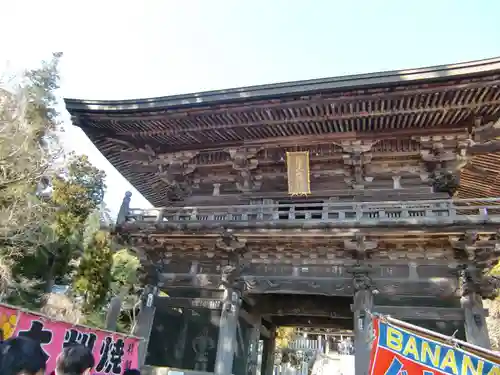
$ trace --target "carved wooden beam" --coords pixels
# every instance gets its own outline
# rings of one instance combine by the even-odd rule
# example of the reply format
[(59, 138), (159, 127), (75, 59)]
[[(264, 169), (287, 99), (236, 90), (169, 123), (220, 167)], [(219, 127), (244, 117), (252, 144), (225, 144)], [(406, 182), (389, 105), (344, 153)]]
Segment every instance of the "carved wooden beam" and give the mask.
[[(356, 264), (354, 260), (342, 261), (341, 264), (305, 265), (300, 266), (284, 263), (257, 262), (253, 260), (241, 266), (241, 275), (247, 277), (298, 279), (310, 279), (343, 280), (352, 278), (353, 270)], [(455, 268), (458, 264), (452, 264), (448, 261), (438, 262), (431, 261), (424, 263), (412, 262), (408, 265), (408, 261), (396, 263), (391, 265), (386, 262), (372, 261), (366, 261), (368, 273), (373, 280), (380, 279), (384, 281), (389, 279), (404, 280), (411, 280), (439, 278), (456, 278)], [(164, 275), (193, 275), (220, 276), (220, 270), (223, 265), (227, 264), (228, 258), (207, 260), (203, 262), (170, 262), (164, 261), (160, 266)], [(416, 276), (412, 272), (413, 267), (417, 269)]]
[(372, 141), (367, 141), (358, 140), (354, 141), (344, 141), (337, 144), (342, 147), (344, 163), (349, 166), (351, 175), (346, 181), (352, 188), (358, 190), (363, 189), (366, 176), (364, 167), (372, 160), (372, 154), (370, 151), (376, 142)]
[[(262, 100), (238, 102), (230, 105), (206, 106), (190, 108), (187, 113), (185, 107), (176, 111), (169, 112), (168, 117), (174, 119), (179, 119), (184, 120), (192, 116), (196, 116), (209, 114), (218, 115), (226, 115), (235, 111), (241, 111), (256, 110), (264, 112), (275, 108), (286, 110), (321, 104), (325, 105), (338, 104), (346, 105), (350, 103), (354, 103), (358, 104), (364, 101), (373, 101), (374, 97), (378, 97), (387, 100), (410, 98), (419, 95), (430, 95), (443, 92), (443, 90), (449, 90), (457, 93), (461, 98), (464, 93), (469, 94), (470, 90), (477, 90), (483, 88), (491, 88), (500, 84), (500, 80), (484, 80), (468, 82), (456, 83), (448, 87), (440, 85), (432, 85), (424, 87), (417, 85), (398, 90), (388, 92), (383, 89), (376, 89), (372, 91), (363, 90), (351, 92), (347, 95), (341, 92), (328, 96), (322, 95), (309, 95), (298, 98), (275, 100)], [(126, 118), (129, 122), (138, 121), (144, 121), (145, 117), (144, 114), (101, 112), (88, 112), (82, 117), (86, 119), (97, 120), (116, 120), (122, 118)], [(165, 112), (150, 112), (147, 117), (148, 120), (165, 120)], [(472, 103), (471, 107), (475, 106), (479, 103)], [(483, 104), (488, 104), (488, 102), (480, 102)], [(141, 133), (150, 133), (146, 131)]]
[(225, 232), (215, 241), (215, 248), (226, 254), (228, 260), (227, 263), (221, 266), (221, 285), (228, 289), (233, 289), (238, 288), (239, 279), (244, 265), (241, 261), (242, 259), (241, 255), (244, 251), (246, 246), (246, 240), (236, 237), (230, 232)]
[(464, 312), (462, 308), (427, 307), (417, 306), (374, 306), (374, 312), (385, 315), (389, 315), (398, 319), (405, 320), (426, 320), (449, 321), (463, 321), (465, 317)]
[(470, 139), (468, 134), (460, 134), (453, 136), (416, 136), (412, 138), (421, 144), (421, 157), (433, 184), (435, 191), (440, 192), (447, 192), (452, 196), (459, 186), (459, 176), (460, 172), (469, 162), (471, 158), (467, 151), (470, 144)]
[(473, 265), (469, 265), (467, 266), (463, 266), (458, 270), (459, 280), (459, 289), (463, 300), (464, 299), (469, 299), (473, 300), (477, 298), (494, 299), (498, 294), (498, 290), (499, 284), (498, 279), (488, 275), (486, 275), (479, 269)]
[(120, 152), (122, 159), (132, 161), (132, 169), (135, 167), (143, 172), (155, 173), (158, 178), (164, 186), (166, 190), (166, 196), (172, 200), (181, 200), (190, 195), (193, 182), (191, 177), (197, 166), (191, 162), (198, 153), (197, 151), (181, 151), (173, 153), (160, 153), (147, 144), (144, 148), (137, 147), (130, 143), (122, 141), (118, 139), (112, 139), (112, 142), (120, 145), (126, 145), (127, 149)]
[[(174, 136), (181, 133), (207, 131), (208, 130), (232, 129), (242, 127), (253, 127), (262, 126), (264, 121), (267, 126), (289, 124), (301, 124), (309, 122), (337, 121), (358, 118), (368, 118), (388, 116), (394, 115), (395, 111), (391, 108), (386, 108), (382, 110), (363, 111), (360, 107), (358, 111), (351, 111), (342, 113), (315, 115), (287, 115), (265, 120), (254, 120), (248, 117), (237, 116), (241, 114), (237, 109), (225, 110), (225, 113), (231, 112), (233, 115), (238, 117), (238, 121), (234, 122), (221, 122), (216, 124), (210, 125), (202, 123), (195, 123), (187, 129), (185, 127), (174, 124), (167, 129), (135, 132), (148, 136), (162, 135), (169, 136)], [(417, 107), (406, 109), (398, 109), (396, 113), (400, 115), (420, 114), (463, 109), (468, 109), (480, 106), (493, 105), (500, 103), (500, 100), (492, 100), (473, 104), (469, 103), (460, 104)], [(316, 99), (316, 103), (311, 103), (311, 105), (318, 104), (325, 101)], [(117, 133), (129, 135), (133, 132), (128, 131)], [(168, 116), (162, 116), (162, 120), (168, 119)], [(142, 116), (141, 121), (146, 120)], [(355, 101), (359, 103), (356, 99), (350, 98)], [(131, 116), (129, 121), (135, 117)], [(266, 116), (261, 117), (266, 118)]]
[(325, 297), (304, 295), (292, 295), (285, 298), (275, 295), (268, 298), (263, 298), (264, 296), (257, 297), (259, 301), (255, 308), (262, 315), (280, 315), (278, 316), (293, 315), (322, 316), (327, 316), (342, 319), (352, 319), (352, 314), (348, 304), (339, 303), (339, 300), (335, 301), (329, 297)]
[(155, 300), (155, 304), (157, 308), (161, 309), (170, 307), (171, 308), (201, 309), (220, 310), (222, 307), (222, 296), (220, 299), (198, 298), (172, 297), (157, 297)]
[[(456, 278), (433, 278), (414, 280), (406, 278), (373, 278), (367, 281), (357, 279), (355, 285), (352, 278), (299, 277), (283, 276), (279, 277), (246, 276), (242, 274), (239, 278), (243, 283), (243, 293), (248, 294), (267, 294), (271, 293), (312, 294), (330, 296), (352, 296), (356, 289), (366, 285), (382, 295), (402, 295), (448, 297), (457, 295), (458, 290), (458, 283)], [(164, 274), (159, 275), (159, 286), (163, 288), (191, 288), (195, 285), (199, 288), (217, 290), (223, 282), (221, 275), (212, 275), (200, 274), (196, 275), (184, 274)]]
[(279, 326), (302, 327), (306, 327), (310, 328), (315, 327), (327, 328), (344, 329), (352, 329), (352, 324), (351, 320), (345, 319), (338, 319), (326, 317), (295, 316), (272, 316), (272, 321), (275, 325)]
[(459, 264), (456, 267), (461, 294), (464, 300), (475, 300), (476, 295), (484, 298), (491, 299), (496, 297), (499, 285), (498, 280), (484, 273), (485, 271), (496, 265), (500, 256), (500, 247), (498, 243), (498, 235), (488, 236), (481, 236), (474, 232), (469, 231), (459, 238), (451, 238), (450, 242), (455, 250), (455, 256)]
[(450, 244), (455, 252), (455, 258), (464, 268), (472, 264), (476, 267), (482, 270), (487, 270), (496, 265), (500, 257), (500, 239), (498, 234), (492, 235), (480, 235), (473, 231), (467, 231), (461, 236), (450, 236)]
[(361, 234), (356, 234), (354, 240), (344, 240), (344, 245), (345, 249), (351, 252), (353, 259), (360, 260), (365, 260), (370, 258), (372, 252), (377, 248), (378, 242), (376, 241), (367, 241), (365, 236)]
[(496, 152), (500, 151), (500, 119), (484, 123), (483, 118), (477, 117), (474, 122), (474, 126), (472, 130), (472, 137), (468, 151), (470, 154), (475, 155), (479, 154)]
[(232, 163), (232, 167), (238, 174), (238, 179), (235, 183), (237, 188), (241, 193), (254, 191), (260, 189), (262, 181), (262, 176), (255, 173), (259, 162), (255, 155), (261, 150), (257, 147), (245, 147), (241, 148), (229, 148), (225, 150), (230, 155)]
[[(315, 135), (274, 137), (256, 140), (234, 141), (230, 141), (214, 144), (208, 144), (202, 143), (198, 144), (180, 145), (172, 146), (172, 151), (191, 151), (195, 150), (204, 152), (209, 151), (219, 151), (230, 148), (237, 147), (261, 147), (265, 148), (280, 147), (295, 147), (299, 144), (306, 144), (310, 146), (339, 142), (346, 140), (358, 139), (369, 141), (386, 141), (409, 138), (416, 136), (421, 133), (422, 136), (437, 135), (453, 136), (457, 134), (467, 134), (466, 129), (470, 122), (468, 120), (458, 124), (443, 125), (443, 127), (435, 128), (414, 128), (395, 130), (383, 130), (375, 132), (368, 132), (364, 133), (354, 132), (339, 132)], [(105, 141), (105, 145), (100, 148), (103, 152), (107, 153), (120, 152), (124, 147), (117, 142)], [(112, 138), (122, 142), (118, 135), (108, 132)], [(102, 128), (95, 137), (101, 137)]]
[(475, 245), (479, 242), (479, 237), (477, 233), (472, 231), (466, 231), (463, 236), (459, 237), (450, 237), (449, 243), (455, 251), (455, 256), (457, 260), (462, 261), (474, 261), (476, 254), (477, 246)]

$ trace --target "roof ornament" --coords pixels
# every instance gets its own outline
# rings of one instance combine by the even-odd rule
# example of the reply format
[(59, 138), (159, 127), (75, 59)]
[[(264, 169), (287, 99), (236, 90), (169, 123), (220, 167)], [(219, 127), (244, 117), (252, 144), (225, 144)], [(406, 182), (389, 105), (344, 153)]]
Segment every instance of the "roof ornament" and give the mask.
[(129, 191), (127, 191), (124, 197), (118, 213), (116, 222), (116, 226), (119, 226), (125, 223), (129, 214), (130, 208), (130, 204), (132, 193)]
[(474, 125), (471, 132), (471, 137), (469, 145), (469, 153), (473, 155), (475, 154), (490, 153), (500, 151), (500, 119), (494, 121), (490, 121), (483, 125), (483, 119), (479, 117), (474, 120)]

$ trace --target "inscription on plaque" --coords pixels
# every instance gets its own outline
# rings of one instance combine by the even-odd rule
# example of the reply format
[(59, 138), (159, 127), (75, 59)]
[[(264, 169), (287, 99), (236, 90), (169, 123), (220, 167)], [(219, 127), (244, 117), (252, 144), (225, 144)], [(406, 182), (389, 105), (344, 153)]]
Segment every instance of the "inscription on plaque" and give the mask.
[(216, 310), (222, 308), (222, 301), (218, 299), (202, 298), (195, 298), (173, 297), (166, 297), (164, 298), (160, 298), (157, 300), (158, 305), (166, 306), (178, 308), (192, 308), (196, 309), (199, 308), (212, 310)]
[(290, 195), (310, 195), (309, 160), (309, 154), (306, 150), (306, 152), (287, 152), (287, 167), (288, 187), (288, 191)]

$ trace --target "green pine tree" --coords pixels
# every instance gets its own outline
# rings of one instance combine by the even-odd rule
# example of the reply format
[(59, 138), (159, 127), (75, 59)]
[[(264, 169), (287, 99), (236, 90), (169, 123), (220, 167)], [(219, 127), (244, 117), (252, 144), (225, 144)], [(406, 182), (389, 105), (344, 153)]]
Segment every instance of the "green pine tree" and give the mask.
[(111, 272), (113, 260), (113, 255), (111, 250), (109, 234), (102, 231), (98, 231), (93, 234), (92, 239), (87, 245), (84, 250), (79, 265), (74, 283), (74, 292), (83, 298), (83, 312), (88, 314), (102, 306), (106, 300), (112, 280), (112, 276)]
[(40, 68), (26, 72), (12, 81), (0, 83), (0, 298), (6, 298), (17, 291), (29, 289), (33, 283), (29, 278), (25, 278), (13, 271), (19, 259), (32, 256), (38, 251), (53, 240), (53, 233), (50, 228), (55, 212), (54, 207), (46, 201), (44, 193), (46, 189), (47, 177), (54, 160), (59, 156), (60, 149), (55, 132), (58, 124), (54, 91), (59, 85), (58, 65), (61, 54), (56, 52), (51, 60), (42, 63)]

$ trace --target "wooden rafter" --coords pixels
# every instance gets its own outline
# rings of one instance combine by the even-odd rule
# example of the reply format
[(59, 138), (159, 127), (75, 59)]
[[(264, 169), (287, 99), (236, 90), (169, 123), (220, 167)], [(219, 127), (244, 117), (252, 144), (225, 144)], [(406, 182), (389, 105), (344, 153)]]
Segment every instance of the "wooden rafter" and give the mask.
[[(462, 134), (472, 129), (477, 118), (481, 118), (483, 123), (500, 119), (500, 61), (492, 60), (410, 71), (395, 72), (257, 87), (155, 99), (117, 102), (95, 102), (67, 100), (67, 106), (76, 125), (80, 126), (114, 166), (145, 196), (155, 205), (162, 205), (166, 192), (166, 187), (151, 164), (137, 165), (137, 149), (148, 147), (156, 153), (171, 153), (186, 150), (215, 153), (231, 147), (286, 147), (309, 146), (352, 139), (393, 143), (419, 136)], [(500, 158), (495, 152), (483, 155), (476, 155), (462, 173), (458, 197), (465, 198), (500, 196)], [(420, 152), (417, 147), (408, 154), (405, 150), (391, 151), (398, 162)], [(231, 162), (224, 159), (217, 163), (205, 164), (224, 169)], [(342, 150), (329, 158), (342, 161)], [(152, 154), (140, 156), (152, 161), (156, 156)], [(195, 165), (204, 165), (200, 156), (196, 158)], [(390, 161), (390, 155), (375, 156)], [(262, 176), (269, 178), (269, 171)]]

